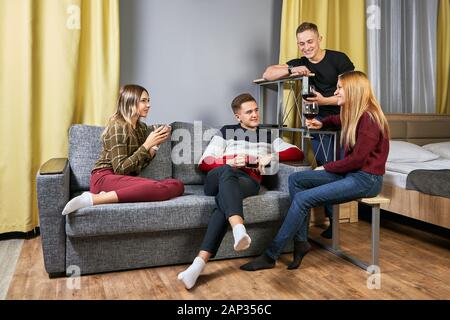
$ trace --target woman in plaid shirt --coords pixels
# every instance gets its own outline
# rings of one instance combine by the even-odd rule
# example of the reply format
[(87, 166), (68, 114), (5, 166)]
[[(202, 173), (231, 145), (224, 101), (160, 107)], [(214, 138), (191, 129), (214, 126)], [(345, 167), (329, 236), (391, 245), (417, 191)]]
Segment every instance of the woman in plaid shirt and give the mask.
[(92, 171), (90, 185), (90, 192), (85, 192), (69, 201), (61, 214), (65, 215), (79, 209), (98, 204), (125, 202), (136, 202), (159, 201), (167, 200), (184, 194), (184, 186), (182, 182), (176, 179), (153, 180), (137, 176), (143, 168), (150, 164), (156, 153), (159, 145), (168, 139), (171, 131), (170, 126), (162, 126), (155, 128), (150, 134), (146, 124), (140, 121), (141, 117), (147, 117), (150, 106), (149, 92), (143, 87), (136, 85), (127, 85), (121, 88), (117, 104), (117, 110), (110, 119), (102, 135), (103, 149), (101, 154)]

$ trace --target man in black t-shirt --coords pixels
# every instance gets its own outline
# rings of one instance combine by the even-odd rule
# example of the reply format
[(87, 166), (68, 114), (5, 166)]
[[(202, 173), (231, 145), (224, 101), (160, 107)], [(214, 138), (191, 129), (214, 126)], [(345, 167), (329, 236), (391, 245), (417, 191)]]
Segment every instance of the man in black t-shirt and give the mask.
[(308, 98), (308, 101), (316, 101), (319, 105), (319, 116), (324, 117), (330, 115), (339, 114), (341, 108), (336, 104), (337, 102), (334, 93), (336, 90), (337, 80), (339, 75), (345, 72), (354, 70), (354, 66), (347, 56), (343, 52), (328, 50), (323, 50), (324, 55), (320, 62), (314, 63), (306, 57), (291, 60), (286, 63), (290, 66), (293, 73), (295, 72), (295, 68), (303, 66), (306, 73), (310, 72), (315, 74), (315, 76), (309, 78), (309, 82), (315, 86), (316, 90), (316, 97), (312, 98)]
[[(317, 118), (319, 120), (327, 116), (340, 113), (340, 108), (337, 104), (337, 99), (334, 95), (339, 75), (346, 72), (354, 70), (354, 65), (345, 53), (326, 49), (321, 49), (320, 45), (322, 38), (319, 33), (316, 25), (312, 23), (304, 22), (296, 30), (297, 43), (299, 50), (303, 55), (301, 58), (293, 59), (284, 64), (268, 66), (262, 77), (267, 80), (274, 80), (292, 75), (307, 76), (311, 74), (316, 74), (308, 79), (310, 83), (316, 87), (316, 96), (311, 98), (307, 98), (308, 101), (315, 102), (319, 104), (319, 114)], [(314, 139), (312, 141), (313, 148), (316, 158), (317, 165), (320, 166), (331, 160), (334, 147), (331, 135), (321, 135), (321, 140), (318, 134), (313, 134)], [(326, 238), (331, 237), (331, 228), (322, 234)], [(329, 157), (326, 157), (321, 147), (319, 149), (320, 139)], [(325, 210), (328, 217), (331, 219), (331, 206)]]
[(319, 116), (322, 117), (334, 114), (339, 114), (340, 110), (337, 104), (337, 99), (334, 95), (336, 88), (338, 76), (343, 73), (354, 70), (354, 65), (345, 53), (337, 51), (321, 49), (320, 44), (322, 38), (319, 34), (317, 26), (312, 23), (305, 22), (298, 27), (296, 32), (299, 51), (303, 53), (303, 57), (291, 60), (284, 64), (268, 66), (262, 77), (267, 80), (273, 80), (293, 75), (307, 76), (311, 74), (316, 74), (308, 80), (316, 87), (316, 97), (312, 98), (308, 98), (308, 101), (316, 101), (319, 105)]

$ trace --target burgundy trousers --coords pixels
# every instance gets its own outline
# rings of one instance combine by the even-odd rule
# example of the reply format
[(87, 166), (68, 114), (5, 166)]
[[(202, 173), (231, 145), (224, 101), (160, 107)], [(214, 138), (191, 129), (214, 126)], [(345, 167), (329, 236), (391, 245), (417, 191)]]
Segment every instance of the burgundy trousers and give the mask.
[(143, 202), (168, 200), (181, 195), (184, 193), (184, 184), (180, 181), (176, 179), (172, 179), (156, 180), (132, 176), (122, 175), (115, 174), (112, 169), (98, 169), (94, 171), (93, 170), (90, 181), (90, 192), (96, 194), (100, 193), (102, 191), (106, 192), (115, 191), (120, 203), (129, 202)]

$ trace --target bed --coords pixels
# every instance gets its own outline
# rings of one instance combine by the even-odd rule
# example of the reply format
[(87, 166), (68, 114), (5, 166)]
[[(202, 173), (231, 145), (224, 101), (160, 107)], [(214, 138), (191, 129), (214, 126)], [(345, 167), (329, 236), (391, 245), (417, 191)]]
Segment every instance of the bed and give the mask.
[[(436, 152), (436, 146), (446, 145), (450, 138), (450, 115), (412, 114), (386, 114), (391, 131), (391, 152), (387, 163), (381, 195), (390, 199), (390, 204), (385, 204), (380, 207), (388, 211), (450, 229), (450, 197), (439, 195), (434, 195), (414, 190), (409, 190), (414, 177), (411, 173), (427, 173), (412, 170), (421, 169), (443, 170), (450, 173), (450, 158), (444, 158), (448, 155), (438, 155), (434, 158), (427, 158), (428, 153), (420, 151), (414, 154), (414, 161), (405, 160), (400, 157), (408, 157), (408, 148), (402, 148), (410, 143), (417, 146), (425, 146), (426, 150)], [(450, 179), (441, 179), (437, 189), (446, 189), (441, 186), (450, 187)], [(416, 176), (417, 180), (430, 180), (424, 176)], [(395, 158), (396, 153), (399, 158)]]

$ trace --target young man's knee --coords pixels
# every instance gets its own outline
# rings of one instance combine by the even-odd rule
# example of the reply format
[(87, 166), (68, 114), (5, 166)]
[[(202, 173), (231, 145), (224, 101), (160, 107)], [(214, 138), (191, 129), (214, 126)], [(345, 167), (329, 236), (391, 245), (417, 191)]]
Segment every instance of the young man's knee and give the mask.
[(225, 165), (222, 172), (221, 171), (220, 178), (218, 179), (222, 180), (230, 178), (236, 178), (238, 177), (235, 170), (230, 166), (229, 165)]
[(233, 169), (230, 165), (226, 164), (221, 167), (224, 173), (225, 172), (233, 172)]
[(221, 175), (223, 173), (228, 171), (232, 171), (232, 167), (229, 165), (226, 164), (221, 166), (213, 169), (208, 172), (207, 176)]

